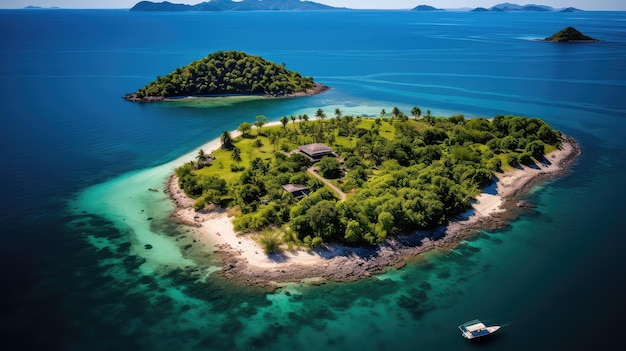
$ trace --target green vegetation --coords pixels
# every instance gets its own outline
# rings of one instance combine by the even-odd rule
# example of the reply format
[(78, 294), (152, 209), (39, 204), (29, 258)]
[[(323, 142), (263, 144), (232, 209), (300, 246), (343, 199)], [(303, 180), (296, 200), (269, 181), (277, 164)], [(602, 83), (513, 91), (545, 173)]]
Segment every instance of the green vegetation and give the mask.
[(156, 81), (150, 83), (135, 93), (136, 98), (186, 96), (237, 94), (244, 94), (248, 95), (257, 94), (283, 95), (304, 92), (314, 87), (315, 83), (311, 77), (302, 77), (299, 73), (288, 70), (282, 65), (270, 62), (258, 56), (252, 56), (242, 52), (234, 51), (219, 52), (209, 55), (184, 67), (180, 68), (163, 77), (157, 77)]
[[(462, 115), (445, 118), (432, 116), (429, 110), (421, 119), (421, 109), (413, 108), (412, 119), (395, 107), (389, 117), (373, 119), (342, 115), (337, 109), (334, 118), (325, 119), (326, 114), (321, 109), (316, 112), (317, 121), (309, 121), (307, 116), (282, 117), (280, 125), (260, 127), (253, 135), (250, 123), (243, 122), (238, 129), (245, 135), (232, 139), (232, 150), (221, 149), (212, 154), (215, 159), (208, 164), (199, 160), (185, 165), (176, 170), (181, 186), (189, 196), (196, 199), (196, 209), (215, 203), (231, 208), (237, 214), (234, 220), (235, 230), (243, 232), (262, 232), (263, 246), (267, 252), (276, 252), (283, 243), (314, 247), (331, 241), (353, 245), (376, 244), (395, 234), (411, 230), (431, 228), (445, 223), (449, 217), (466, 211), (470, 206), (470, 199), (480, 193), (482, 188), (491, 183), (494, 174), (522, 164), (528, 165), (542, 161), (544, 154), (560, 146), (562, 135), (540, 119), (510, 116), (497, 116), (490, 120), (483, 118), (465, 119)], [(317, 172), (348, 195), (345, 201), (340, 201), (337, 193), (306, 171), (314, 164), (302, 154), (289, 152), (299, 146), (311, 143), (323, 143), (333, 148), (340, 158), (325, 157), (315, 165)], [(306, 185), (311, 191), (306, 197), (295, 197), (281, 187), (287, 184)], [(264, 122), (266, 117), (260, 116), (255, 120)]]
[(591, 37), (585, 35), (580, 32), (574, 28), (570, 26), (560, 31), (545, 39), (546, 41), (555, 42), (590, 41), (598, 41)]

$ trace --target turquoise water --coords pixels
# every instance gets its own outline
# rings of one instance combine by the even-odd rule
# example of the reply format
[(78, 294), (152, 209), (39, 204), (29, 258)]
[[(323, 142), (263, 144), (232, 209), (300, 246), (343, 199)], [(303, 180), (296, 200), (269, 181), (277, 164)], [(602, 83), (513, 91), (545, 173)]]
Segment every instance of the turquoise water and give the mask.
[[(622, 180), (626, 174), (624, 131), (626, 127), (626, 16), (620, 12), (517, 14), (375, 12), (371, 11), (319, 13), (227, 13), (141, 14), (124, 11), (12, 11), (0, 11), (0, 52), (2, 187), (0, 266), (3, 277), (0, 339), (12, 349), (216, 349), (378, 350), (441, 349), (606, 349), (616, 343), (624, 296), (622, 207), (618, 206), (626, 196)], [(214, 274), (219, 259), (213, 248), (194, 243), (188, 230), (167, 220), (172, 207), (164, 193), (146, 190), (161, 187), (174, 167), (192, 158), (198, 147), (262, 113), (272, 121), (288, 115), (340, 108), (345, 113), (374, 115), (397, 106), (406, 113), (415, 105), (436, 115), (464, 114), (468, 117), (516, 114), (540, 117), (579, 141), (584, 152), (569, 174), (537, 186), (527, 196), (537, 207), (498, 232), (482, 232), (449, 253), (435, 252), (413, 259), (406, 267), (352, 283), (288, 284), (275, 291), (237, 285)], [(120, 97), (159, 76), (215, 50), (242, 50), (281, 63), (334, 88), (324, 94), (300, 99), (235, 101), (219, 99), (210, 103), (130, 104)], [(469, 344), (459, 336), (456, 326), (475, 317), (506, 325), (499, 333), (479, 344)], [(556, 45), (534, 41), (570, 25), (604, 42), (585, 45)], [(585, 333), (572, 333), (572, 322), (586, 321)]]

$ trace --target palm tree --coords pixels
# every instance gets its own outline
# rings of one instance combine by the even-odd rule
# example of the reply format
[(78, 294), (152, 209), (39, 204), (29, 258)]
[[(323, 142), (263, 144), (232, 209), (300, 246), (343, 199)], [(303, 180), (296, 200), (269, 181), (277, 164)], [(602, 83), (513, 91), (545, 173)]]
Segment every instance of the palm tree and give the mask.
[(294, 126), (294, 130), (296, 129), (295, 125), (296, 117), (297, 116), (291, 115), (290, 118), (292, 121)]
[(335, 109), (335, 114), (336, 118), (340, 119), (342, 117), (342, 113), (340, 109), (338, 108)]
[(197, 163), (197, 169), (202, 168), (208, 157), (206, 153), (205, 153), (203, 149), (200, 149), (197, 156), (196, 155)]
[(261, 115), (255, 117), (256, 121), (255, 120), (254, 124), (257, 128), (257, 135), (259, 135), (262, 127), (267, 122), (267, 118), (265, 116)]
[(431, 111), (429, 110), (427, 110), (427, 112), (424, 118), (425, 121), (432, 126), (435, 124), (434, 116), (433, 118), (431, 115)]
[(383, 118), (385, 117), (386, 113), (385, 109), (382, 109), (380, 113), (380, 117)]
[(254, 143), (254, 146), (258, 148), (259, 150), (263, 145), (263, 143), (261, 139), (259, 138), (257, 138)]
[(318, 108), (315, 115), (320, 121), (320, 124), (323, 121), (326, 116), (324, 112), (321, 108)]
[(309, 120), (309, 116), (306, 114), (304, 114), (303, 117), (304, 122), (307, 122)]
[(286, 131), (286, 126), (289, 120), (288, 119), (286, 116), (284, 116), (280, 118), (280, 121), (283, 126), (284, 131)]
[(416, 106), (415, 106), (411, 109), (411, 113), (415, 119), (416, 119), (420, 118), (421, 114), (422, 113), (420, 108)]
[(270, 142), (274, 147), (274, 151), (278, 150), (277, 149), (279, 138), (277, 134), (279, 133), (270, 133), (269, 138)]
[(391, 115), (392, 113), (392, 119), (394, 119), (398, 118), (401, 112), (398, 107), (394, 107), (392, 110)]

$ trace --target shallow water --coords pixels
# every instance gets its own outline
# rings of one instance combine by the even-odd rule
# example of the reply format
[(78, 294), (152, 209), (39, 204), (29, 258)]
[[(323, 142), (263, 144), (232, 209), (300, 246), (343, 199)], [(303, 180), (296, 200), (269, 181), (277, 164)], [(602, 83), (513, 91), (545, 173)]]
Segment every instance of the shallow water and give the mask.
[[(3, 94), (1, 135), (3, 200), (0, 266), (6, 282), (2, 289), (2, 339), (13, 349), (320, 349), (460, 349), (480, 347), (506, 350), (606, 348), (617, 340), (618, 314), (624, 310), (624, 263), (619, 252), (624, 245), (620, 219), (625, 212), (617, 205), (626, 194), (620, 182), (626, 174), (625, 142), (626, 30), (621, 12), (517, 14), (374, 12), (308, 13), (142, 14), (120, 11), (0, 11), (0, 84)], [(437, 115), (464, 113), (466, 117), (516, 114), (540, 117), (580, 142), (583, 153), (568, 175), (536, 186), (527, 197), (537, 207), (501, 231), (480, 233), (451, 252), (434, 252), (411, 260), (406, 267), (352, 283), (288, 284), (275, 291), (237, 285), (212, 273), (220, 256), (211, 254), (198, 261), (199, 244), (192, 241), (189, 231), (166, 220), (172, 207), (165, 194), (148, 191), (148, 187), (160, 189), (173, 168), (192, 158), (198, 147), (260, 114), (277, 121), (281, 116), (341, 109), (344, 114), (378, 115), (382, 108), (407, 110), (416, 105)], [(212, 51), (238, 49), (282, 63), (334, 88), (324, 94), (300, 99), (182, 101), (170, 104), (131, 104), (120, 98), (151, 80)], [(487, 341), (473, 345), (460, 338), (456, 326), (475, 317), (506, 326)], [(531, 40), (552, 34), (568, 24), (604, 42), (590, 45), (554, 45)], [(571, 334), (572, 321), (585, 321), (588, 332)]]

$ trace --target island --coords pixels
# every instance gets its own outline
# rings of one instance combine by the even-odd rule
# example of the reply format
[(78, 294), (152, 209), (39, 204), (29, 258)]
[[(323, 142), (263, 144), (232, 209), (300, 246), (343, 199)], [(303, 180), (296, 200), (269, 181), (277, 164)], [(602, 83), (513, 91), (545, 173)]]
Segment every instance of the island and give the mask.
[(448, 250), (479, 229), (501, 228), (520, 213), (531, 208), (521, 197), (534, 183), (546, 177), (561, 174), (580, 153), (577, 143), (537, 118), (514, 116), (497, 116), (493, 118), (435, 117), (415, 106), (408, 116), (395, 106), (389, 114), (383, 109), (379, 117), (343, 116), (341, 110), (335, 109), (333, 118), (327, 118), (325, 111), (318, 109), (314, 115), (283, 116), (278, 123), (268, 124), (265, 116), (258, 116), (253, 123), (243, 122), (235, 132), (224, 131), (219, 139), (200, 149), (195, 160), (178, 167), (168, 182), (167, 191), (175, 203), (174, 220), (192, 226), (194, 242), (205, 243), (222, 257), (222, 268), (218, 274), (250, 284), (261, 285), (312, 278), (352, 280), (378, 273), (392, 266), (401, 267), (408, 258), (433, 249)]
[(435, 8), (435, 7), (428, 5), (419, 5), (414, 8), (410, 11), (424, 12), (439, 11), (444, 11), (444, 9)]
[(561, 9), (556, 9), (550, 6), (544, 5), (530, 4), (522, 5), (511, 3), (502, 3), (493, 6), (488, 9), (483, 7), (478, 7), (470, 11), (473, 12), (550, 12), (554, 11), (567, 12), (572, 12), (583, 11), (573, 7), (569, 7)]
[(321, 93), (329, 88), (324, 85), (315, 83), (312, 77), (304, 77), (299, 73), (286, 69), (285, 64), (280, 65), (266, 60), (261, 57), (249, 55), (243, 52), (235, 51), (220, 51), (177, 69), (165, 76), (159, 78), (133, 93), (126, 94), (124, 98), (129, 101), (136, 102), (148, 102), (161, 101), (178, 97), (187, 97), (235, 95), (260, 95), (268, 97), (293, 97), (311, 95)]
[(195, 5), (191, 5), (167, 2), (168, 1), (160, 2), (142, 1), (133, 6), (129, 11), (323, 11), (343, 9), (309, 1), (291, 0), (266, 0), (262, 1), (256, 0), (243, 0), (239, 1), (225, 0), (212, 0), (200, 3)]
[(572, 27), (570, 26), (556, 33), (551, 36), (544, 39), (544, 41), (551, 42), (598, 42), (599, 40), (593, 38), (585, 35), (580, 32)]

